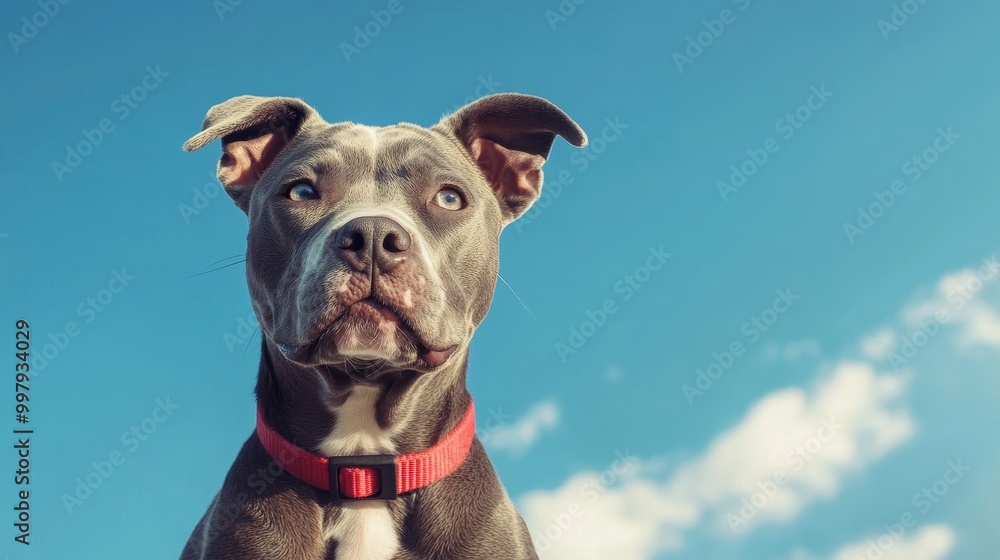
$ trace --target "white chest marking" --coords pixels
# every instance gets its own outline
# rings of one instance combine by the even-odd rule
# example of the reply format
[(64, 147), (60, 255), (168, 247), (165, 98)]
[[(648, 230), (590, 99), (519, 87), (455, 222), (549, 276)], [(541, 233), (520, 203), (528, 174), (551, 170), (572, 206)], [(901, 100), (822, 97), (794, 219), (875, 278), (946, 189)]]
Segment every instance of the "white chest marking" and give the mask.
[[(334, 523), (325, 529), (325, 539), (337, 541), (336, 559), (341, 560), (390, 560), (397, 552), (400, 545), (396, 529), (386, 504), (378, 501), (360, 501), (345, 505)], [(318, 452), (328, 456), (363, 454), (396, 454), (389, 432), (378, 427), (375, 417), (375, 405), (380, 391), (370, 387), (356, 387), (344, 403), (336, 411), (337, 417), (335, 429), (319, 446)]]

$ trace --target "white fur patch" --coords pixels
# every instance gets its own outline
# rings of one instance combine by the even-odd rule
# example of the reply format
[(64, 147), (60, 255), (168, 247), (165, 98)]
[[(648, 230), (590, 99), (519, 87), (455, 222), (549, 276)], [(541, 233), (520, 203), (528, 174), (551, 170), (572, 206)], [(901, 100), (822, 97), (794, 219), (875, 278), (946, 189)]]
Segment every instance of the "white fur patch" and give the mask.
[(371, 140), (373, 157), (377, 156), (379, 146), (378, 133), (378, 129), (379, 128), (365, 125), (355, 125), (360, 128), (369, 134)]
[[(400, 545), (397, 532), (387, 506), (384, 502), (361, 501), (345, 504), (335, 522), (325, 530), (325, 539), (337, 541), (337, 560), (390, 560), (397, 552)], [(337, 419), (333, 432), (319, 444), (317, 452), (327, 456), (366, 454), (396, 454), (390, 432), (380, 428), (375, 418), (375, 404), (380, 392), (377, 388), (361, 386), (354, 388), (344, 404), (335, 410)]]
[(395, 448), (391, 438), (392, 433), (379, 427), (375, 417), (375, 405), (381, 391), (375, 387), (359, 386), (352, 389), (345, 402), (333, 411), (338, 415), (333, 432), (319, 444), (317, 451), (326, 456), (364, 454), (395, 454)]
[(332, 526), (327, 529), (326, 534), (327, 539), (337, 539), (336, 559), (341, 560), (389, 560), (396, 555), (399, 545), (396, 529), (385, 504), (381, 502), (365, 501), (343, 507), (339, 516)]

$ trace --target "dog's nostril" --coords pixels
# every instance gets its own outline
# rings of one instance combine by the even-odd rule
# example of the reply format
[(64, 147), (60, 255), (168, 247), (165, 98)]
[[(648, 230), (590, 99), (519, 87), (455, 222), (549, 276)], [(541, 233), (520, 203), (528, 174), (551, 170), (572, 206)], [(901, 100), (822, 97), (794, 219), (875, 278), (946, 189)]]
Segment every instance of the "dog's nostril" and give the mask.
[(339, 248), (352, 251), (358, 251), (364, 248), (364, 237), (362, 233), (358, 231), (351, 231), (339, 236), (336, 241)]
[(383, 248), (387, 251), (395, 253), (408, 251), (410, 245), (410, 237), (404, 233), (400, 234), (396, 232), (389, 232), (385, 237), (383, 241)]

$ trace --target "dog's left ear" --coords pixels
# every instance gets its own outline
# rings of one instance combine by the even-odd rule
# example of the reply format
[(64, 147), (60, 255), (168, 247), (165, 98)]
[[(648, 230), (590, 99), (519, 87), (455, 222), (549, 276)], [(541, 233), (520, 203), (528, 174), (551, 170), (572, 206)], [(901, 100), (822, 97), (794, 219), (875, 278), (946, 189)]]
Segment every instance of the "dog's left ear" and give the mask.
[(582, 147), (587, 144), (586, 134), (566, 113), (545, 99), (528, 95), (507, 93), (490, 95), (469, 104), (443, 119), (432, 128), (456, 137), (465, 147), (497, 195), (506, 225), (523, 214), (540, 195), (543, 181), (542, 167), (549, 154), (556, 135), (562, 136), (574, 146)]

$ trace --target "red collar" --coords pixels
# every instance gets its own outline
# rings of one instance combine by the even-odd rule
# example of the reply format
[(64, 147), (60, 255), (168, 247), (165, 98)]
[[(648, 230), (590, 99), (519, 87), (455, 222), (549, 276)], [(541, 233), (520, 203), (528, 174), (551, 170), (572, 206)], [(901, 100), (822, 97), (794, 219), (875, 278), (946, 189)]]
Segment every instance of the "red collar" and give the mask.
[(475, 435), (474, 404), (470, 401), (468, 410), (453, 430), (432, 447), (422, 451), (398, 456), (386, 455), (373, 455), (328, 457), (318, 456), (294, 445), (265, 423), (259, 406), (256, 419), (256, 433), (266, 451), (293, 476), (317, 488), (329, 491), (335, 500), (368, 499), (394, 499), (399, 494), (425, 487), (449, 475), (463, 463), (468, 454)]

